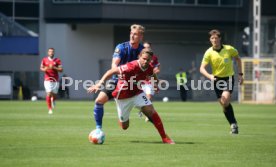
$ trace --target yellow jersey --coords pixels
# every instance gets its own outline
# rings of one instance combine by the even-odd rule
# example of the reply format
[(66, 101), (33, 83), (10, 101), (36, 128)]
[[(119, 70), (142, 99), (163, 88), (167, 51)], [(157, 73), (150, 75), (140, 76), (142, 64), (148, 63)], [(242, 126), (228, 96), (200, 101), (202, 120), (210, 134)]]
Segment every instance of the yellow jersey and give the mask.
[(176, 78), (178, 86), (179, 85), (183, 85), (187, 83), (187, 79), (186, 72), (180, 72), (176, 74)]
[(234, 75), (233, 62), (233, 58), (238, 57), (238, 51), (233, 47), (229, 45), (222, 45), (222, 49), (219, 51), (214, 50), (211, 46), (205, 53), (202, 62), (202, 64), (210, 64), (212, 69), (212, 73), (214, 76), (221, 77), (226, 77)]

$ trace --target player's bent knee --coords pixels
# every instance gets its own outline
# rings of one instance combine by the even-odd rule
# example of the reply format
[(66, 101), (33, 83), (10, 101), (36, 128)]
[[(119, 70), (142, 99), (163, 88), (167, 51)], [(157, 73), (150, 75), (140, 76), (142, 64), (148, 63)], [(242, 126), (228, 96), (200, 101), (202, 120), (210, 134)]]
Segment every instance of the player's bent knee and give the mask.
[(100, 92), (100, 93), (96, 99), (95, 98), (95, 103), (101, 104), (105, 104), (109, 99), (107, 95), (104, 93)]
[(104, 97), (103, 96), (96, 98), (95, 103), (101, 104), (105, 104), (108, 100), (108, 97)]
[(228, 98), (222, 97), (219, 102), (221, 102), (219, 103), (223, 106), (221, 107), (227, 107), (229, 105), (230, 101)]

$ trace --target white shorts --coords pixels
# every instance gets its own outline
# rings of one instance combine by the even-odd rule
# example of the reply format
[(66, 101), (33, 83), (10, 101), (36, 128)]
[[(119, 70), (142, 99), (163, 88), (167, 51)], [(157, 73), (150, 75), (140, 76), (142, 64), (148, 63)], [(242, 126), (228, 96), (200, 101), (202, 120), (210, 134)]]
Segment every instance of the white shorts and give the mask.
[(129, 120), (130, 112), (134, 107), (135, 107), (139, 109), (144, 106), (147, 106), (152, 104), (150, 100), (149, 100), (144, 92), (140, 93), (140, 94), (130, 98), (124, 99), (115, 99), (116, 104), (117, 108), (118, 116), (120, 122), (125, 122)]
[(155, 93), (154, 89), (152, 84), (144, 84), (140, 86), (142, 87), (142, 89), (145, 93), (146, 94), (154, 95)]
[(59, 86), (59, 82), (44, 81), (44, 84), (45, 90), (47, 93), (51, 92), (55, 94), (59, 93), (58, 92)]

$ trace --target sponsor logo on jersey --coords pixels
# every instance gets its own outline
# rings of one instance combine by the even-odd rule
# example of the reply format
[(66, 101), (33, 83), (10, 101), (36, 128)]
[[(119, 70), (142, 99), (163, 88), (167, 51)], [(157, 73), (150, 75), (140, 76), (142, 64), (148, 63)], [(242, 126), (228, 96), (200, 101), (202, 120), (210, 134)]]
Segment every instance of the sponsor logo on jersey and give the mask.
[(120, 54), (120, 51), (117, 47), (115, 50), (115, 53)]

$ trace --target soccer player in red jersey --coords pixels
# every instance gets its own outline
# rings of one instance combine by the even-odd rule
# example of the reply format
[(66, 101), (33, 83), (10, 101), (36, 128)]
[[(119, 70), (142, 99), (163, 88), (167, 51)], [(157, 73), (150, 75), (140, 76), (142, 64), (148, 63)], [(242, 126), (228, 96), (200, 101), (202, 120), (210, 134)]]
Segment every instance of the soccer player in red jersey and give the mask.
[(115, 99), (116, 103), (119, 121), (121, 127), (125, 130), (129, 127), (129, 121), (130, 111), (135, 107), (140, 108), (143, 113), (152, 120), (154, 125), (158, 131), (162, 139), (163, 143), (170, 144), (175, 144), (173, 140), (166, 134), (161, 119), (158, 114), (155, 110), (151, 102), (141, 88), (141, 83), (145, 81), (148, 77), (153, 75), (157, 81), (157, 76), (153, 73), (153, 67), (149, 64), (152, 58), (153, 52), (147, 49), (143, 49), (139, 55), (139, 59), (118, 67), (114, 67), (106, 72), (99, 82), (95, 85), (91, 86), (88, 90), (88, 93), (96, 92), (101, 88), (102, 84), (114, 74), (119, 74), (119, 79), (116, 87), (112, 94)]
[(54, 58), (54, 48), (49, 48), (48, 51), (48, 56), (43, 58), (41, 63), (40, 70), (44, 72), (45, 73), (44, 78), (44, 85), (46, 93), (46, 101), (48, 108), (48, 114), (52, 114), (55, 103), (56, 96), (58, 92), (59, 84), (59, 79), (58, 72), (62, 72), (63, 70), (61, 62), (62, 61), (58, 58)]

